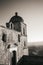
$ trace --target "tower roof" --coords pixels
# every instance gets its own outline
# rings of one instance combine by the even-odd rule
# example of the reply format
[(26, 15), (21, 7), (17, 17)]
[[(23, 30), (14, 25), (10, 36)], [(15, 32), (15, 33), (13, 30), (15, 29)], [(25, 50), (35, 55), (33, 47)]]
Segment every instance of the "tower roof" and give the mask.
[(12, 22), (12, 23), (19, 22), (23, 22), (23, 18), (19, 16), (18, 15), (17, 11), (15, 14), (15, 16), (14, 16), (10, 19), (9, 23)]

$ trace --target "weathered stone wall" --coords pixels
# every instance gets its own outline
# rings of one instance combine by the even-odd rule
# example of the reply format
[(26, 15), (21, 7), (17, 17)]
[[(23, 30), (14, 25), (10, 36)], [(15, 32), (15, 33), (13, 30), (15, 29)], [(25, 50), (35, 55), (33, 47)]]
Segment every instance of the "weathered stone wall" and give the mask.
[(10, 61), (11, 55), (9, 51), (6, 47), (5, 42), (4, 44), (1, 40), (0, 42), (0, 64), (8, 65)]
[(21, 33), (22, 35), (27, 36), (27, 25), (26, 24), (21, 22)]
[[(21, 32), (17, 32), (17, 31), (5, 28), (0, 27), (0, 32), (1, 30), (0, 35), (0, 64), (2, 64), (9, 65), (11, 62), (12, 52), (11, 54), (8, 48), (7, 48), (10, 43), (10, 46), (15, 44), (15, 42), (18, 46), (17, 45), (16, 57), (17, 61), (23, 56), (24, 52), (24, 42), (27, 43), (27, 37), (21, 34)], [(6, 37), (6, 41), (5, 44), (2, 40), (2, 36), (3, 32), (6, 34), (7, 38)], [(20, 36), (20, 43), (18, 40), (18, 33)]]

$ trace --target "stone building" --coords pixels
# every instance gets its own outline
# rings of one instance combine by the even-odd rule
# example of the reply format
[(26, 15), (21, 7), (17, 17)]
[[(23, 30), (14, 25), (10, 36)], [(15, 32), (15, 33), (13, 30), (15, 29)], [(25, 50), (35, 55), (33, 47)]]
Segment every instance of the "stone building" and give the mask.
[(27, 46), (27, 33), (26, 24), (24, 22), (23, 18), (19, 16), (18, 15), (16, 11), (15, 16), (12, 17), (8, 23), (6, 23), (6, 27), (2, 26), (0, 26), (0, 64), (5, 65), (15, 65), (20, 59), (23, 55), (28, 55), (28, 49), (26, 48)]

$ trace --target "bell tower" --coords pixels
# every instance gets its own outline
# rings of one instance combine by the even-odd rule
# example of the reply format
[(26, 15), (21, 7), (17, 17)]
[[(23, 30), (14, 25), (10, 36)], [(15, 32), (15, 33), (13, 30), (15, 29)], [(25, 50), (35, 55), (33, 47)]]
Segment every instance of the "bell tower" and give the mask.
[(15, 16), (12, 17), (8, 23), (6, 23), (6, 27), (10, 29), (11, 29), (21, 32), (21, 22), (23, 22), (23, 18), (17, 15), (19, 14), (16, 12), (15, 11)]

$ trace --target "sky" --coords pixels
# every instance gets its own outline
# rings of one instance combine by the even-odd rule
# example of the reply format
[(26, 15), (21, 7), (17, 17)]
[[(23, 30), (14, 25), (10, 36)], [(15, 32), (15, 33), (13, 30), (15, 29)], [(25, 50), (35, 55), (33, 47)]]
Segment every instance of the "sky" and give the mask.
[(36, 42), (40, 41), (38, 42), (43, 41), (43, 0), (0, 0), (0, 25), (4, 25), (5, 27), (5, 23), (8, 22), (9, 22), (10, 18), (15, 15), (15, 12), (18, 12), (18, 15), (22, 17), (24, 20), (24, 21), (27, 25), (27, 41), (30, 42)]

